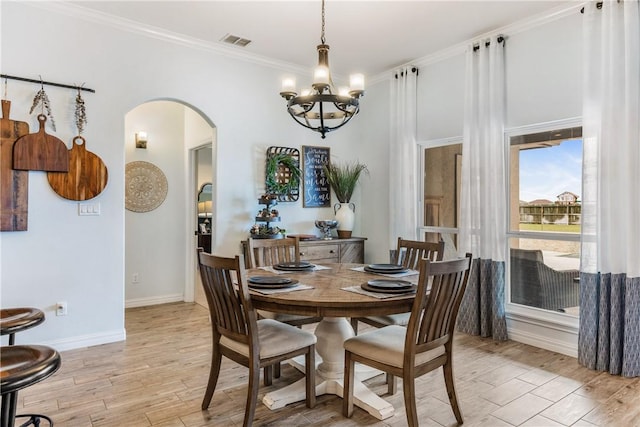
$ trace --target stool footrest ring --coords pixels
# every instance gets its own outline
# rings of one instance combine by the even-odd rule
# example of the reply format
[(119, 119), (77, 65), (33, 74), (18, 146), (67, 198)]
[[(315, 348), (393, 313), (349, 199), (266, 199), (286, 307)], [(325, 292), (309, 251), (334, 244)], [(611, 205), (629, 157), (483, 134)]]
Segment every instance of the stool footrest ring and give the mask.
[(21, 415), (16, 415), (16, 419), (20, 418), (29, 417), (29, 420), (19, 426), (19, 427), (23, 427), (32, 426), (39, 427), (41, 419), (48, 421), (49, 427), (53, 427), (53, 422), (49, 416), (38, 414), (19, 414)]

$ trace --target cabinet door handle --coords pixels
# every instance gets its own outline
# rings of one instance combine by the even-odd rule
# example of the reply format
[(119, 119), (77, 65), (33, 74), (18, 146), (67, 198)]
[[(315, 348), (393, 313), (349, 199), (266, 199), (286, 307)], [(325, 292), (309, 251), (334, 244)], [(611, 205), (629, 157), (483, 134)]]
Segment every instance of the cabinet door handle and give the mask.
[(304, 252), (300, 252), (299, 256), (300, 255), (301, 256), (305, 256), (305, 253)]
[(334, 250), (330, 250), (329, 253), (333, 254), (336, 252)]

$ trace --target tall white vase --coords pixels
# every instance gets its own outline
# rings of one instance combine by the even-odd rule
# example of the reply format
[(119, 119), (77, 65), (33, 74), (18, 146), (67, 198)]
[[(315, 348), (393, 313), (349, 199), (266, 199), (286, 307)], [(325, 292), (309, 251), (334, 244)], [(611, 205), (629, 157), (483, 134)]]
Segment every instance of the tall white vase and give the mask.
[(335, 217), (338, 222), (337, 231), (339, 238), (350, 238), (354, 227), (355, 217), (355, 205), (352, 203), (336, 203), (334, 206)]

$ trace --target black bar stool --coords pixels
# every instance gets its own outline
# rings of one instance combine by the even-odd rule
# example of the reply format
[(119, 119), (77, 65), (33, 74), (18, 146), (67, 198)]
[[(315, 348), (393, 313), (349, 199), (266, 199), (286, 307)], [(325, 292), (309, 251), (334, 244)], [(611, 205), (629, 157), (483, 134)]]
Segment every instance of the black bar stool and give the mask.
[[(57, 351), (47, 346), (33, 345), (24, 346), (20, 345), (3, 346), (0, 353), (0, 391), (2, 398), (2, 405), (0, 417), (0, 427), (13, 427), (15, 423), (17, 398), (18, 391), (41, 381), (55, 373), (61, 367), (61, 358)], [(47, 416), (35, 414), (24, 414), (17, 417), (29, 417), (28, 421), (21, 426), (31, 425), (39, 426), (40, 420), (45, 419), (53, 426), (52, 420)]]
[(0, 335), (9, 335), (9, 345), (14, 345), (15, 341), (15, 333), (38, 325), (45, 321), (45, 317), (44, 312), (39, 309), (31, 307), (20, 307), (16, 308), (0, 309)]
[[(2, 347), (1, 351), (2, 365), (2, 382), (1, 391), (2, 397), (1, 420), (1, 427), (9, 426), (14, 427), (15, 418), (29, 417), (28, 421), (21, 425), (21, 427), (30, 425), (39, 426), (41, 419), (46, 419), (52, 427), (53, 421), (45, 415), (33, 414), (22, 414), (16, 416), (17, 390), (26, 387), (47, 377), (57, 370), (60, 365), (60, 357), (56, 351), (57, 364), (51, 372), (41, 377), (37, 371), (42, 369), (47, 373), (50, 369), (44, 361), (34, 358), (34, 351), (25, 351), (14, 353), (15, 333), (37, 326), (45, 321), (45, 313), (38, 308), (26, 307), (0, 309), (0, 335), (9, 335), (8, 343), (10, 347)], [(8, 385), (9, 389), (5, 389), (5, 375), (10, 376), (7, 380), (11, 382), (13, 377), (19, 376), (24, 384), (15, 386)], [(26, 348), (49, 348), (41, 346), (19, 346)], [(30, 375), (37, 379), (30, 381)], [(16, 364), (10, 366), (6, 363)], [(15, 391), (11, 392), (11, 386)], [(19, 358), (24, 355), (24, 359)]]

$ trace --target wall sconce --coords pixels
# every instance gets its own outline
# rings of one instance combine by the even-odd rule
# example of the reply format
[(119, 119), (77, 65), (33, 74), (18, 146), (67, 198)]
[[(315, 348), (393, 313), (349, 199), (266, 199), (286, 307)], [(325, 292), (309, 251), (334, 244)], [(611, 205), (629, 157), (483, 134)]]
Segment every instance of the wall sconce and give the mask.
[(147, 134), (148, 133), (140, 131), (142, 132), (136, 132), (135, 135), (136, 148), (140, 148), (145, 149), (147, 148)]

